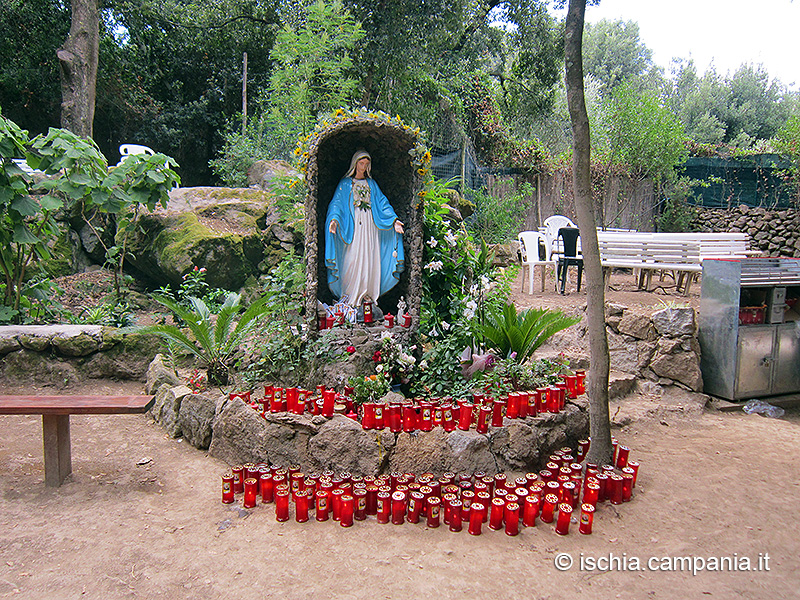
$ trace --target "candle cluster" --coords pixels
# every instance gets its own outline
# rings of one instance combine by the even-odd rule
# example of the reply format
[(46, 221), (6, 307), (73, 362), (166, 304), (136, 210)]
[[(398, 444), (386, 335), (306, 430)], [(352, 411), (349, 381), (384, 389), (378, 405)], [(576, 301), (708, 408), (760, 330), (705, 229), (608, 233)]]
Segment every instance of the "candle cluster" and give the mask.
[(222, 503), (234, 503), (236, 493), (242, 493), (244, 508), (255, 508), (260, 495), (261, 504), (273, 504), (277, 522), (289, 521), (292, 511), (296, 522), (310, 521), (312, 510), (316, 521), (335, 520), (345, 527), (372, 517), (382, 524), (424, 523), (430, 528), (439, 527), (442, 522), (453, 532), (461, 531), (465, 525), (471, 535), (480, 535), (484, 524), (491, 530), (504, 530), (507, 535), (517, 535), (521, 527), (535, 527), (537, 522), (554, 523), (557, 534), (567, 535), (575, 512), (579, 512), (579, 533), (591, 535), (595, 510), (600, 503), (620, 504), (631, 499), (640, 464), (629, 459), (630, 449), (613, 440), (614, 456), (611, 465), (580, 464), (589, 448), (589, 440), (581, 440), (575, 453), (569, 446), (555, 452), (542, 470), (513, 478), (503, 473), (492, 475), (480, 472), (465, 474), (444, 473), (440, 478), (431, 474), (396, 473), (364, 477), (326, 471), (319, 474), (305, 474), (299, 468), (253, 463), (233, 467), (231, 472), (222, 476)]
[(360, 422), (364, 430), (389, 430), (395, 433), (421, 431), (431, 431), (436, 427), (441, 427), (448, 432), (458, 429), (467, 431), (473, 428), (479, 433), (488, 433), (489, 426), (501, 428), (505, 419), (535, 417), (543, 413), (557, 413), (563, 410), (567, 399), (574, 399), (585, 392), (585, 372), (576, 370), (576, 374), (562, 375), (563, 381), (552, 386), (542, 387), (532, 391), (513, 392), (495, 397), (488, 391), (458, 400), (436, 398), (407, 400), (403, 402), (364, 402), (358, 413), (351, 399), (352, 389), (345, 386), (344, 395), (320, 385), (314, 392), (293, 387), (285, 388), (266, 386), (264, 398), (252, 400), (250, 392), (230, 394), (231, 399), (239, 397), (264, 416), (268, 413), (289, 412), (301, 415), (305, 413), (330, 417), (337, 411)]

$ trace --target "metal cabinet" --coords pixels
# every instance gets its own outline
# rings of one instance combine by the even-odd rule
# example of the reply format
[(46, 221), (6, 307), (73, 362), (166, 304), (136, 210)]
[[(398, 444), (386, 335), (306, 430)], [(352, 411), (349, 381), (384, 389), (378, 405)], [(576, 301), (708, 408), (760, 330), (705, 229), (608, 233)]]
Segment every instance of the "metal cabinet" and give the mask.
[[(732, 400), (738, 400), (785, 394), (800, 393), (800, 320), (797, 312), (785, 305), (785, 298), (794, 303), (800, 295), (800, 260), (784, 258), (752, 258), (748, 259), (710, 259), (703, 262), (702, 286), (699, 325), (699, 340), (701, 347), (701, 369), (706, 393)], [(755, 324), (741, 324), (751, 322), (753, 303), (763, 303)]]

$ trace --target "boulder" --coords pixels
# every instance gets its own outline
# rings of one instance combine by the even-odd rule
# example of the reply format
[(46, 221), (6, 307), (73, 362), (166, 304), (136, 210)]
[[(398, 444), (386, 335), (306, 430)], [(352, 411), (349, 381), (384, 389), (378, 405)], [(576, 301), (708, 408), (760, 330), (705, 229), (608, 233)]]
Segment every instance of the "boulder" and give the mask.
[(177, 386), (181, 383), (180, 379), (173, 368), (167, 366), (164, 362), (164, 357), (160, 354), (156, 354), (154, 358), (149, 365), (146, 374), (146, 379), (145, 390), (147, 394), (154, 394), (164, 385), (171, 387)]
[(679, 337), (685, 335), (693, 335), (695, 332), (696, 322), (694, 309), (690, 307), (669, 307), (662, 310), (658, 311), (652, 315), (653, 324), (658, 334), (668, 337)]
[(196, 448), (204, 450), (208, 448), (211, 442), (214, 417), (215, 413), (215, 399), (203, 394), (192, 394), (184, 397), (180, 405), (178, 416), (178, 425), (185, 440)]
[(387, 431), (365, 431), (358, 422), (341, 415), (336, 415), (320, 427), (318, 433), (309, 440), (308, 448), (309, 468), (318, 471), (330, 469), (336, 472), (346, 471), (359, 476), (375, 475), (381, 472), (388, 463), (389, 455), (395, 444), (395, 435)]
[(447, 472), (445, 456), (446, 437), (447, 433), (439, 427), (429, 432), (418, 432), (414, 434), (404, 433), (398, 434), (396, 444), (389, 463), (389, 472), (406, 472), (419, 473), (430, 472), (437, 476)]
[(273, 227), (280, 219), (271, 193), (259, 189), (207, 188), (198, 187), (172, 189), (167, 206), (141, 215), (128, 244), (132, 257), (126, 262), (149, 280), (157, 284), (180, 285), (184, 274), (196, 266), (207, 268), (206, 281), (212, 288), (239, 289), (249, 277), (258, 277), (263, 269), (271, 267), (278, 260), (267, 258), (268, 253), (279, 252), (282, 257), (288, 249), (295, 248), (302, 253), (302, 234), (299, 223), (295, 229), (288, 230), (285, 223), (277, 228)]
[(51, 357), (46, 354), (24, 349), (6, 354), (0, 362), (0, 379), (7, 382), (21, 382), (29, 383), (33, 381), (38, 385), (49, 385), (61, 389), (65, 389), (81, 380), (81, 376), (75, 366), (69, 361), (59, 357)]
[(632, 312), (633, 311), (625, 311), (617, 327), (619, 333), (633, 337), (639, 340), (651, 341), (656, 338), (656, 331), (649, 316)]
[(691, 352), (680, 352), (672, 354), (664, 354), (656, 353), (651, 363), (650, 367), (658, 376), (667, 378), (681, 383), (685, 385), (691, 390), (697, 392), (702, 392), (703, 388), (703, 383), (698, 354)]
[(192, 396), (192, 390), (186, 386), (180, 385), (173, 387), (169, 387), (163, 386), (157, 391), (154, 403), (149, 412), (156, 422), (162, 425), (169, 435), (174, 438), (180, 437), (182, 432), (179, 420), (180, 407), (183, 400), (188, 396)]
[(473, 473), (477, 471), (482, 471), (492, 474), (498, 472), (497, 464), (489, 446), (489, 436), (472, 430), (468, 431), (456, 430), (446, 434), (446, 444), (444, 454), (444, 466), (447, 471), (458, 473)]

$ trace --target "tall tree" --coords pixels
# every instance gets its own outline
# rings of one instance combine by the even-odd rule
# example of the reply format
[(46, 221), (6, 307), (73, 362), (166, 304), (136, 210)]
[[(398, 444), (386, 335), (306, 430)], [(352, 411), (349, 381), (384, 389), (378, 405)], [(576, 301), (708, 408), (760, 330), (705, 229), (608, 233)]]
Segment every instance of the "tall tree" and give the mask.
[(57, 52), (60, 66), (62, 93), (61, 127), (87, 139), (92, 138), (95, 107), (96, 86), (99, 52), (99, 16), (97, 0), (71, 0), (72, 16), (70, 32), (64, 44)]
[(570, 0), (565, 25), (565, 63), (567, 98), (573, 134), (573, 191), (576, 210), (581, 236), (587, 283), (587, 325), (591, 361), (588, 382), (591, 445), (587, 461), (606, 465), (611, 462), (612, 452), (608, 399), (609, 366), (610, 360), (605, 325), (604, 281), (600, 259), (592, 192), (590, 165), (590, 130), (583, 89), (582, 38), (583, 34), (586, 0)]

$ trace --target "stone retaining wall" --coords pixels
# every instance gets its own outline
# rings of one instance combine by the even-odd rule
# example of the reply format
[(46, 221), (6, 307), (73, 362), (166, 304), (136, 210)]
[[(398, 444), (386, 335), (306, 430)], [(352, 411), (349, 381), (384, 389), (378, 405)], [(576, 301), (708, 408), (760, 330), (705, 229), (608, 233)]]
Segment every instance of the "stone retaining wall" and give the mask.
[(143, 380), (152, 357), (161, 347), (161, 341), (154, 336), (122, 332), (113, 328), (91, 325), (45, 325), (41, 326), (0, 326), (0, 379), (10, 382), (27, 382), (64, 388), (86, 379), (110, 379)]
[(783, 256), (800, 258), (800, 211), (793, 209), (770, 211), (764, 208), (741, 205), (730, 209), (698, 208), (697, 215), (691, 224), (697, 231), (718, 232), (734, 231), (746, 233), (750, 236), (752, 249), (761, 251), (770, 256)]
[(458, 430), (448, 433), (439, 427), (430, 432), (394, 433), (387, 431), (364, 431), (356, 421), (341, 415), (331, 418), (283, 413), (261, 415), (241, 400), (192, 393), (157, 356), (148, 370), (147, 393), (156, 393), (156, 400), (149, 414), (173, 437), (182, 437), (192, 445), (229, 464), (257, 462), (298, 466), (307, 472), (324, 470), (345, 471), (362, 476), (394, 471), (443, 473), (485, 471), (489, 473), (540, 469), (552, 452), (566, 445), (575, 446), (577, 440), (588, 435), (588, 403), (584, 397), (568, 403), (561, 413), (506, 421), (503, 427), (491, 428), (488, 434)]

